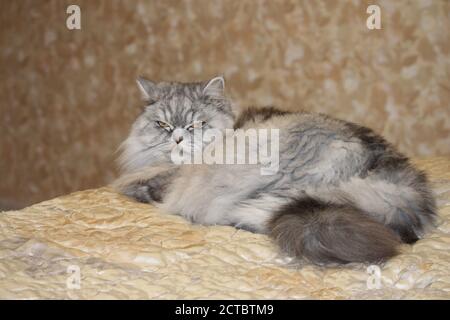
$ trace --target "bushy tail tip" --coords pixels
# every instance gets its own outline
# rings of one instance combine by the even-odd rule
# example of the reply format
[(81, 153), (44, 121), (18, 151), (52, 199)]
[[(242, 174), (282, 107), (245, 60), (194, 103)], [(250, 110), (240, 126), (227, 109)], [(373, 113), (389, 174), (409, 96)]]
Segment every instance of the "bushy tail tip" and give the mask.
[(401, 242), (397, 235), (387, 227), (376, 221), (351, 206), (330, 204), (309, 198), (297, 200), (282, 208), (273, 218), (269, 224), (270, 235), (287, 254), (318, 264), (339, 263), (343, 264), (352, 262), (371, 263), (378, 263), (396, 255), (398, 246)]

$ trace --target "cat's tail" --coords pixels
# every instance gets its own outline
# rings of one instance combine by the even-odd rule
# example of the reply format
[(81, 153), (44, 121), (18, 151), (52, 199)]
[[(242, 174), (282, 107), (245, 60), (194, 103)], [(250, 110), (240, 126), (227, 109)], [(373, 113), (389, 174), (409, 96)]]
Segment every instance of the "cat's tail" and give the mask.
[(359, 262), (368, 263), (375, 263), (383, 261), (397, 254), (397, 248), (400, 243), (399, 237), (391, 230), (382, 224), (373, 220), (364, 213), (349, 205), (336, 205), (323, 202), (310, 198), (303, 198), (292, 202), (279, 210), (269, 223), (269, 232), (281, 248), (289, 255), (304, 259), (317, 264)]

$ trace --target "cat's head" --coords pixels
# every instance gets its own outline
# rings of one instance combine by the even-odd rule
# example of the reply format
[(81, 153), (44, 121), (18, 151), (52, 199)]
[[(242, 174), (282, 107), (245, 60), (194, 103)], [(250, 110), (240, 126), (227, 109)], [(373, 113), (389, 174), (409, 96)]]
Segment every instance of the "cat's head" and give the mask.
[(216, 129), (223, 130), (233, 127), (234, 118), (231, 108), (231, 101), (224, 96), (224, 78), (216, 77), (208, 81), (192, 83), (166, 82), (156, 83), (142, 78), (138, 78), (137, 83), (146, 104), (144, 111), (135, 121), (128, 137), (122, 145), (122, 153), (119, 159), (123, 171), (128, 172), (135, 171), (145, 166), (171, 161), (171, 153), (176, 148), (190, 148), (195, 139), (191, 139), (195, 129), (202, 128), (203, 131), (207, 129)]

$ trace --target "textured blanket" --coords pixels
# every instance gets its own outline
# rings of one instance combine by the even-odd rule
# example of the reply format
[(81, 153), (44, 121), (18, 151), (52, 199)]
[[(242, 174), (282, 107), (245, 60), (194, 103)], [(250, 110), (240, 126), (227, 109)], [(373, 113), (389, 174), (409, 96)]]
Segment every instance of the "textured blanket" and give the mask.
[(440, 219), (437, 228), (413, 246), (403, 246), (402, 254), (381, 265), (354, 264), (341, 267), (320, 267), (294, 261), (280, 253), (268, 237), (229, 227), (217, 226), (208, 227), (191, 224), (180, 217), (166, 214), (149, 205), (136, 203), (106, 188), (78, 192), (34, 205), (19, 211), (0, 212), (0, 298), (36, 299), (40, 298), (81, 299), (229, 299), (305, 299), (402, 299), (406, 298), (429, 299), (450, 299), (450, 159), (434, 158), (415, 162), (428, 172), (438, 201)]

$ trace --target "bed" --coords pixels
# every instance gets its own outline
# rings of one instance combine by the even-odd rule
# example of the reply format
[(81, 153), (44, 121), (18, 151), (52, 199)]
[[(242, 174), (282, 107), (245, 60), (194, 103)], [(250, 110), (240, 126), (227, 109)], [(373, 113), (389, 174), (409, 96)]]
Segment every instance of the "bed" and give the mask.
[(431, 158), (414, 161), (418, 166), (428, 172), (438, 202), (439, 212), (438, 227), (414, 245), (402, 247), (402, 254), (381, 265), (352, 264), (342, 267), (320, 267), (294, 261), (281, 253), (268, 237), (229, 227), (193, 225), (179, 217), (166, 214), (149, 205), (137, 203), (116, 193), (109, 187), (82, 191), (43, 202), (18, 211), (7, 211), (0, 213), (0, 298), (5, 299), (450, 299), (450, 158)]

